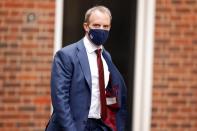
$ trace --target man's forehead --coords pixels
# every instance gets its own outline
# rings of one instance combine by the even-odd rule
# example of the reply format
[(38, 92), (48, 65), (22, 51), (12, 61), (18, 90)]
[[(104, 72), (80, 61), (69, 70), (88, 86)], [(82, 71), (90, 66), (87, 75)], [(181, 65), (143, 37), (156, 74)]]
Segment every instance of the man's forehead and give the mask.
[(100, 11), (101, 10), (93, 10), (95, 11), (91, 11), (93, 12), (91, 13), (89, 18), (91, 19), (91, 17), (96, 17), (101, 15), (109, 17), (110, 20), (110, 17), (108, 13)]

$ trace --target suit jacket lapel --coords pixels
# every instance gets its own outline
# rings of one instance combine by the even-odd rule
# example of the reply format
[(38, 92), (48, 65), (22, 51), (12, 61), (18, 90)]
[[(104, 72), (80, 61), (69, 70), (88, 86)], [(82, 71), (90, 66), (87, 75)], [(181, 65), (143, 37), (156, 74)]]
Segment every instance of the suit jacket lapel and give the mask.
[[(86, 80), (89, 86), (89, 87), (91, 91), (92, 82), (90, 69), (89, 65), (88, 58), (85, 47), (83, 41), (84, 40), (80, 40), (78, 43), (77, 47), (78, 49), (77, 56), (78, 58), (83, 72)], [(112, 86), (115, 85), (117, 85), (119, 80), (118, 77), (118, 71), (117, 73), (116, 68), (112, 62), (110, 58), (110, 57), (105, 50), (104, 48), (103, 54), (102, 54), (108, 66), (108, 68), (112, 78), (111, 81)]]
[(78, 43), (78, 44), (77, 48), (78, 46), (78, 51), (77, 56), (78, 58), (83, 72), (86, 80), (88, 84), (90, 89), (91, 89), (91, 84), (92, 86), (91, 80), (92, 82), (91, 78), (91, 74), (89, 64), (87, 55), (86, 50), (84, 45), (83, 40), (80, 40)]
[(112, 85), (117, 85), (118, 83), (118, 79), (119, 81), (118, 76), (118, 71), (117, 73), (116, 68), (112, 62), (110, 58), (110, 57), (104, 49), (102, 56), (103, 55), (104, 58), (108, 66), (109, 71), (112, 79), (111, 80), (111, 85), (114, 86)]

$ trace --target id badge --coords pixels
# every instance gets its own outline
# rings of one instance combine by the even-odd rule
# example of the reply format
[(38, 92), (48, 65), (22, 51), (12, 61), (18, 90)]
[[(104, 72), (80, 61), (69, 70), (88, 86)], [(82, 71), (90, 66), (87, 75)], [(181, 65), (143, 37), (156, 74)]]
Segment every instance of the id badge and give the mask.
[(106, 104), (109, 105), (116, 104), (117, 102), (116, 97), (107, 97), (106, 100)]

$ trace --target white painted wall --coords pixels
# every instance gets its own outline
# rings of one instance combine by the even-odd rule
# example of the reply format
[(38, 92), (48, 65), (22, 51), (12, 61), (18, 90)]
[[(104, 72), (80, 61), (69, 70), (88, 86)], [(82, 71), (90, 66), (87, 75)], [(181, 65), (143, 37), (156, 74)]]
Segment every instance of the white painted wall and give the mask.
[(154, 35), (155, 7), (155, 0), (138, 0), (137, 11), (137, 18), (136, 25), (137, 25), (136, 32), (136, 45), (135, 64), (134, 85), (134, 96), (133, 115), (132, 113), (133, 119), (133, 126), (132, 131), (150, 131), (151, 123), (151, 119), (152, 97), (152, 86), (153, 76), (152, 78), (153, 70), (153, 61)]
[(53, 54), (55, 54), (62, 46), (62, 42), (63, 26), (63, 10), (64, 0), (56, 0), (55, 3), (56, 4), (55, 7), (55, 23), (54, 27), (55, 31), (54, 36), (54, 49)]
[[(55, 55), (55, 54), (62, 46), (62, 42), (63, 26), (63, 10), (64, 0), (56, 0), (55, 3), (55, 20), (54, 31), (55, 29), (54, 36), (54, 42), (53, 55)], [(53, 109), (52, 104), (51, 106), (51, 115), (53, 111)]]

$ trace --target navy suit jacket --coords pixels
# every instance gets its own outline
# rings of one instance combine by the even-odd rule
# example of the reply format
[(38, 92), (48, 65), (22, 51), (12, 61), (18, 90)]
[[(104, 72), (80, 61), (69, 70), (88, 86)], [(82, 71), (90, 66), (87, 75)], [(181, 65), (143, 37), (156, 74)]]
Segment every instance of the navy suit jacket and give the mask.
[[(51, 93), (53, 109), (54, 109), (52, 115), (46, 128), (46, 131), (83, 131), (86, 125), (87, 120), (91, 102), (91, 74), (87, 55), (83, 40), (82, 40), (65, 47), (58, 51), (55, 56), (52, 66), (51, 81)], [(123, 79), (121, 75), (115, 66), (112, 61), (109, 53), (104, 49), (102, 54), (108, 66), (111, 77), (111, 84), (117, 86), (118, 86), (118, 98), (117, 96), (119, 108), (115, 115), (116, 122), (116, 126), (118, 131), (124, 131), (125, 126), (126, 122), (126, 87)]]

